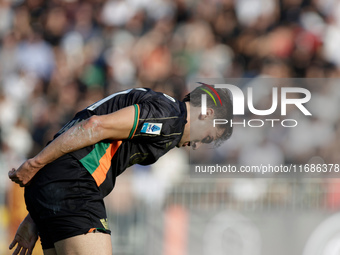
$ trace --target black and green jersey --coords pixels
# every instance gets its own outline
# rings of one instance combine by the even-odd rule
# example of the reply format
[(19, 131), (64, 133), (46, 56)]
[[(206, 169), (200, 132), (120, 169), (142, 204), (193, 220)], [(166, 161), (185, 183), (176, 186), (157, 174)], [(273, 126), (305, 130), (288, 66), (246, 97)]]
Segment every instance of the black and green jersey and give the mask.
[(56, 137), (77, 123), (94, 115), (102, 115), (111, 113), (128, 106), (133, 105), (135, 110), (135, 117), (133, 126), (128, 139), (119, 141), (107, 140), (102, 141), (96, 144), (71, 153), (70, 154), (80, 161), (83, 166), (90, 172), (104, 196), (111, 192), (115, 184), (115, 179), (119, 175), (128, 167), (134, 164), (139, 164), (146, 165), (154, 163), (160, 157), (176, 146), (179, 142), (182, 136), (187, 114), (185, 103), (179, 101), (165, 94), (142, 88), (136, 88), (123, 91), (113, 94), (91, 105), (85, 109), (77, 113), (74, 118), (61, 129), (55, 136)]

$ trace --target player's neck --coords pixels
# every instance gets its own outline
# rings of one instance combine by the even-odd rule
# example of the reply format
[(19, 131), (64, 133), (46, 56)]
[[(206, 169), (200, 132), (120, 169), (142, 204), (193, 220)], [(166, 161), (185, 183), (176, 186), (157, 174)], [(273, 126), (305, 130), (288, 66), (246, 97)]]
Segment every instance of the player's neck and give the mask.
[(186, 121), (187, 119), (187, 125), (188, 123), (190, 127), (190, 111), (191, 105), (190, 107), (190, 102), (185, 102), (186, 106), (187, 113), (187, 117)]
[(190, 102), (185, 102), (186, 106), (187, 114), (187, 119), (186, 119), (187, 121), (184, 128), (183, 137), (189, 137), (190, 131)]

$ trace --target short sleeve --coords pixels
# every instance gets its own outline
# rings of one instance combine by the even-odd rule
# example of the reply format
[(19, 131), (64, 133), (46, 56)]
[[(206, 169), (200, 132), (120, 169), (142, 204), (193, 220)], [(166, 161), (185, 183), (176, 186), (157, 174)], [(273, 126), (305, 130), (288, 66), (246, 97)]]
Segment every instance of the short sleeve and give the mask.
[(133, 107), (134, 105), (134, 113), (135, 111), (134, 117), (134, 121), (133, 126), (130, 132), (128, 139), (132, 139), (137, 129), (139, 120), (140, 112), (140, 108), (138, 104), (134, 104)]
[(181, 109), (180, 102), (170, 102), (165, 98), (161, 98), (157, 97), (135, 105), (135, 116), (134, 123), (133, 127), (131, 131), (131, 139), (136, 139), (141, 140), (147, 143), (153, 142), (157, 142), (166, 143), (170, 141), (179, 140), (181, 137), (183, 132), (185, 121), (185, 115)]

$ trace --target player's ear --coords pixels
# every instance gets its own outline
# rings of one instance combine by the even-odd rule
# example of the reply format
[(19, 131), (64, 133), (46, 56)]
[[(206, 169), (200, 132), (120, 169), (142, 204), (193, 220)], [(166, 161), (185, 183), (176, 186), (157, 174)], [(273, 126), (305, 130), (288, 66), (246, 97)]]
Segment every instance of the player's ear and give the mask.
[(203, 120), (207, 118), (212, 118), (214, 115), (214, 109), (210, 108), (207, 108), (206, 114), (204, 114), (200, 113), (199, 118), (201, 120)]

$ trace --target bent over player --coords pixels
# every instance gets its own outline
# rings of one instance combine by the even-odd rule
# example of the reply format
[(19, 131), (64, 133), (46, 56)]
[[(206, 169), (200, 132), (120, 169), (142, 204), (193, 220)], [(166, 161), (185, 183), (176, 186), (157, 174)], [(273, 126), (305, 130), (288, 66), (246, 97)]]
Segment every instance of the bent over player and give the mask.
[[(39, 233), (45, 255), (93, 254), (100, 255), (112, 254), (111, 240), (103, 198), (111, 192), (114, 187), (116, 179), (126, 168), (134, 164), (150, 165), (174, 147), (192, 146), (195, 150), (201, 143), (222, 142), (230, 137), (232, 129), (226, 125), (214, 129), (212, 125), (214, 118), (231, 120), (232, 116), (232, 103), (228, 91), (221, 89), (215, 89), (208, 85), (202, 85), (186, 96), (183, 103), (167, 95), (144, 88), (131, 89), (113, 94), (93, 104), (81, 111), (55, 135), (54, 139), (35, 157), (24, 162), (17, 170), (13, 169), (8, 173), (11, 180), (25, 187), (25, 201), (29, 213), (18, 229), (10, 249), (17, 245), (13, 254), (31, 254)], [(221, 103), (217, 105), (214, 99), (207, 100), (206, 114), (201, 113), (201, 95), (208, 92), (217, 95)]]

